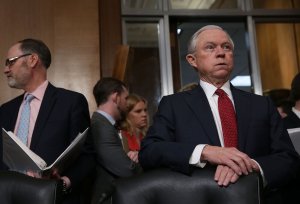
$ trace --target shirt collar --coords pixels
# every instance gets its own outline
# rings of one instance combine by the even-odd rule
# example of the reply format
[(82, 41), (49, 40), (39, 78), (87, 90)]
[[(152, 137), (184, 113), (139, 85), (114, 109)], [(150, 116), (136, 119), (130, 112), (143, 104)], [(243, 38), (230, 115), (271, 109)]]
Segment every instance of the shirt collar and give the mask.
[(97, 110), (97, 112), (104, 116), (108, 121), (109, 119), (109, 122), (113, 125), (115, 125), (116, 121), (114, 120), (112, 116), (105, 112), (101, 110)]
[[(215, 92), (217, 89), (218, 88), (213, 85), (207, 82), (200, 80), (200, 85), (203, 89), (205, 93), (208, 97), (212, 97), (215, 93)], [(228, 81), (220, 88), (225, 91), (230, 98), (232, 99), (232, 95), (230, 87), (230, 82)]]
[(30, 93), (26, 92), (24, 95), (24, 98), (29, 94), (33, 95), (35, 98), (35, 99), (39, 99), (37, 100), (42, 101), (44, 95), (47, 87), (49, 83), (49, 82), (50, 81), (46, 80), (32, 92)]

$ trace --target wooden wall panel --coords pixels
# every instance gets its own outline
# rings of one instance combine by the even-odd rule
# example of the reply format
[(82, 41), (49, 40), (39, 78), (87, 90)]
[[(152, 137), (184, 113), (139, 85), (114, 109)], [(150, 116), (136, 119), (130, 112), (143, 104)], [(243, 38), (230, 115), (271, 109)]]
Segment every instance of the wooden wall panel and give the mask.
[[(0, 59), (3, 64), (6, 57), (6, 53), (8, 48), (17, 41), (28, 37), (41, 39), (48, 45), (52, 52), (53, 60), (48, 72), (48, 78), (54, 85), (83, 93), (88, 100), (91, 113), (96, 107), (92, 94), (92, 87), (100, 77), (99, 44), (98, 0), (88, 0), (84, 1), (78, 0), (28, 0), (24, 1), (14, 0), (1, 0), (0, 13), (0, 26), (1, 32), (0, 45)], [(0, 78), (0, 104), (4, 103), (22, 92), (8, 87), (5, 76), (1, 73)]]
[(297, 54), (296, 40), (294, 33), (294, 24), (282, 23), (272, 23), (268, 24), (258, 24), (256, 25), (258, 48), (259, 59), (262, 82), (263, 91), (270, 89), (285, 88), (290, 88), (291, 81), (295, 75), (298, 71)]
[(121, 19), (121, 0), (99, 0), (99, 4), (100, 26), (100, 37), (101, 51), (100, 49), (101, 76), (106, 77), (110, 77), (113, 73), (113, 69), (115, 62), (118, 49), (122, 43)]
[(293, 8), (293, 1), (299, 1), (297, 0), (253, 0), (254, 9), (255, 8), (272, 9), (282, 9)]
[(295, 8), (299, 9), (300, 7), (300, 1), (298, 0), (293, 0), (293, 2), (294, 8)]

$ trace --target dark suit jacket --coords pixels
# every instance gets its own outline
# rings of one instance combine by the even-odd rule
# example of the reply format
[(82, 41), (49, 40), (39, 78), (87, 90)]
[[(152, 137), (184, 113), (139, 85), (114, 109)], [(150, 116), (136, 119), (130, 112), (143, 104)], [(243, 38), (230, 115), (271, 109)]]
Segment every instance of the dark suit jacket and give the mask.
[[(202, 88), (199, 86), (193, 90), (179, 93), (164, 97), (162, 99), (152, 125), (142, 143), (141, 150), (139, 154), (139, 161), (143, 168), (152, 168), (160, 166), (166, 166), (178, 171), (185, 173), (190, 173), (189, 159), (194, 149), (197, 144), (206, 144), (220, 146), (220, 143), (217, 130), (210, 106)], [(275, 187), (284, 184), (294, 176), (297, 170), (297, 166), (296, 161), (300, 161), (294, 149), (288, 134), (276, 109), (269, 98), (260, 96), (239, 90), (231, 86), (232, 95), (233, 95), (238, 125), (238, 149), (257, 161), (263, 169), (264, 175), (269, 185)]]
[[(91, 119), (91, 123), (90, 132), (92, 136), (94, 144), (94, 148), (96, 153), (97, 171), (97, 178), (95, 184), (93, 199), (93, 203), (101, 203), (104, 201), (107, 201), (114, 190), (114, 183), (116, 178), (123, 177), (128, 177), (132, 176), (140, 171), (139, 165), (133, 162), (127, 155), (123, 149), (122, 143), (117, 131), (114, 127), (104, 116), (97, 112), (94, 112)], [(99, 202), (100, 199), (102, 202)]]
[[(49, 166), (62, 152), (63, 152), (73, 139), (77, 136), (79, 132), (83, 132), (89, 125), (90, 119), (89, 115), (88, 104), (85, 98), (82, 94), (56, 87), (49, 83), (48, 87), (46, 89), (45, 93), (37, 118), (36, 123), (34, 127), (30, 149), (44, 159)], [(9, 131), (14, 131), (15, 126), (20, 105), (21, 105), (24, 95), (20, 95), (14, 99), (4, 104), (0, 108), (0, 126)], [(69, 171), (62, 174), (68, 176), (73, 184), (82, 179), (81, 177), (85, 171), (86, 165), (76, 167), (76, 171)]]
[(290, 111), (288, 115), (288, 116), (283, 119), (284, 121), (284, 123), (287, 129), (295, 128), (299, 128), (300, 126), (300, 118), (298, 118), (298, 117), (294, 112)]

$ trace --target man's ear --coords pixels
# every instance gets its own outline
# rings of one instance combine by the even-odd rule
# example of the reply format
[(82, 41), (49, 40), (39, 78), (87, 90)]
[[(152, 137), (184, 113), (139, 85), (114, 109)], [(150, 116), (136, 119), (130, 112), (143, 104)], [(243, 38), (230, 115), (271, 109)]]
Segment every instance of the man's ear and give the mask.
[(36, 67), (37, 63), (38, 65), (39, 60), (39, 56), (36, 54), (34, 53), (30, 55), (27, 61), (28, 65), (31, 67)]
[(111, 97), (112, 101), (115, 103), (117, 103), (118, 99), (118, 93), (116, 92), (112, 94)]
[(196, 59), (194, 55), (192, 54), (188, 54), (186, 57), (186, 59), (191, 66), (193, 67), (197, 67), (196, 63)]

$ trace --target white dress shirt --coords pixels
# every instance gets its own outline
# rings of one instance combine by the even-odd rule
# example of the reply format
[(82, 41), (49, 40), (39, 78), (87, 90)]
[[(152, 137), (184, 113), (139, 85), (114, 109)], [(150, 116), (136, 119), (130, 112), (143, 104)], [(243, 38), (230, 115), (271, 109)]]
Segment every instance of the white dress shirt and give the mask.
[[(222, 129), (220, 115), (219, 117), (218, 104), (218, 95), (214, 94), (217, 89), (217, 88), (211, 84), (208, 83), (201, 80), (200, 81), (200, 86), (202, 87), (207, 98), (211, 109), (212, 111), (214, 120), (216, 125), (219, 138), (222, 147), (224, 147), (224, 142)], [(206, 163), (200, 161), (201, 156), (203, 149), (206, 144), (200, 144), (195, 147), (195, 148), (190, 158), (189, 163), (196, 166), (200, 167), (204, 167)], [(227, 93), (228, 96), (231, 100), (234, 106), (234, 103), (230, 88), (230, 84), (228, 80), (221, 88), (223, 90)]]
[[(224, 147), (224, 141), (222, 129), (220, 115), (219, 117), (218, 104), (218, 95), (214, 93), (217, 89), (217, 88), (211, 84), (208, 83), (201, 80), (200, 81), (200, 85), (204, 91), (205, 94), (208, 100), (210, 107), (212, 111), (214, 120), (216, 125), (219, 138), (222, 147)], [(200, 160), (203, 149), (207, 144), (198, 144), (195, 148), (190, 158), (189, 163), (190, 164), (202, 168), (206, 165), (206, 162), (201, 162), (201, 160)], [(230, 88), (230, 83), (228, 80), (220, 89), (224, 90), (232, 102), (234, 107), (234, 103), (232, 95)], [(264, 186), (266, 185), (266, 182), (262, 169), (258, 163), (254, 160), (253, 160), (259, 167), (261, 175), (262, 175)]]

